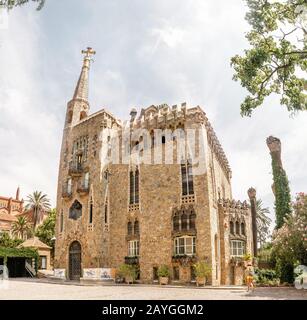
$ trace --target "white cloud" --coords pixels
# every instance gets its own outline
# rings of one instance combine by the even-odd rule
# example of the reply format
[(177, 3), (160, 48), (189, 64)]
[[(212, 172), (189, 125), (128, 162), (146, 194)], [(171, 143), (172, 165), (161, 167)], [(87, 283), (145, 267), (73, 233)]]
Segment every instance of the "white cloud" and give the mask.
[(148, 1), (86, 1), (67, 0), (59, 4), (48, 0), (44, 9), (39, 13), (30, 9), (16, 10), (9, 20), (10, 28), (6, 31), (0, 30), (0, 148), (3, 152), (0, 158), (0, 194), (12, 195), (19, 183), (26, 194), (39, 188), (55, 199), (59, 151), (66, 104), (71, 97), (79, 74), (81, 63), (80, 50), (89, 45), (98, 51), (91, 69), (90, 88), (90, 100), (93, 112), (104, 106), (121, 119), (126, 119), (132, 106), (140, 108), (153, 104), (167, 103), (171, 105), (186, 101), (190, 105), (201, 105), (212, 123), (229, 159), (233, 173), (233, 197), (242, 200), (247, 198), (247, 190), (251, 185), (257, 188), (258, 196), (273, 210), (271, 162), (265, 139), (272, 134), (282, 139), (284, 165), (289, 177), (293, 194), (306, 188), (307, 146), (306, 114), (301, 114), (292, 119), (284, 108), (280, 107), (279, 100), (275, 97), (267, 100), (264, 106), (258, 109), (251, 118), (241, 118), (238, 108), (246, 93), (238, 83), (233, 82), (230, 57), (243, 51), (247, 45), (244, 35), (249, 27), (244, 18), (246, 9), (243, 1), (232, 0)]

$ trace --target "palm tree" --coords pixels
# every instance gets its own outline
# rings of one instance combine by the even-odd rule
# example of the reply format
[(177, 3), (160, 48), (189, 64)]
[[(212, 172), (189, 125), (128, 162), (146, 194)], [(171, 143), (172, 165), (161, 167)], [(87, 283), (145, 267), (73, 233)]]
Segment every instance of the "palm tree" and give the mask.
[(35, 231), (36, 226), (40, 221), (44, 213), (50, 209), (50, 202), (46, 194), (44, 194), (40, 191), (35, 191), (31, 194), (27, 196), (28, 200), (27, 201), (26, 210), (32, 210), (33, 214), (33, 225)]
[(16, 219), (18, 220), (14, 222), (12, 226), (12, 231), (14, 235), (18, 238), (23, 240), (25, 235), (27, 234), (31, 231), (31, 227), (26, 217), (22, 216), (21, 216)]
[(256, 214), (257, 232), (257, 236), (260, 247), (262, 246), (262, 245), (266, 240), (269, 234), (269, 227), (272, 220), (267, 216), (270, 212), (268, 207), (264, 208), (263, 203), (261, 199), (257, 199), (259, 200), (256, 200)]

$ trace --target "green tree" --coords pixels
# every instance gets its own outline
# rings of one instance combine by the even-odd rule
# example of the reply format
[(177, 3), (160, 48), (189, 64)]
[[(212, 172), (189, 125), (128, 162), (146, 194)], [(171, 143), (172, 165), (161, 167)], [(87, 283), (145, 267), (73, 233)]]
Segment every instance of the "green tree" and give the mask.
[(35, 234), (41, 241), (53, 248), (54, 246), (54, 240), (51, 239), (54, 238), (55, 234), (55, 229), (56, 213), (56, 209), (51, 209), (48, 215), (48, 216), (43, 222), (40, 226), (38, 226)]
[(291, 197), (288, 178), (286, 173), (284, 169), (277, 163), (276, 159), (272, 158), (273, 179), (274, 183), (275, 204), (276, 224), (276, 229), (280, 228), (283, 224), (285, 219), (291, 212)]
[(268, 216), (269, 212), (270, 214), (269, 208), (267, 208), (263, 207), (263, 204), (261, 199), (257, 199), (256, 202), (256, 213), (257, 233), (257, 237), (260, 247), (261, 248), (266, 241), (270, 233), (270, 232), (269, 228), (271, 223), (271, 219)]
[(307, 195), (303, 193), (298, 194), (295, 202), (293, 205), (293, 212), (286, 218), (282, 227), (275, 231), (273, 235), (273, 240), (272, 255), (276, 263), (276, 270), (282, 281), (292, 283), (294, 279), (294, 268), (300, 264), (307, 264)]
[(38, 3), (36, 10), (41, 10), (43, 7), (45, 3), (45, 0), (0, 0), (0, 10), (2, 6), (3, 7), (9, 10), (13, 9), (15, 7), (21, 6), (30, 2), (34, 2)]
[(246, 19), (252, 27), (251, 31), (247, 33), (246, 37), (251, 47), (245, 51), (243, 56), (237, 55), (231, 58), (231, 64), (235, 71), (233, 78), (236, 81), (240, 81), (242, 86), (248, 90), (250, 94), (245, 99), (241, 106), (241, 116), (251, 116), (253, 110), (263, 103), (264, 98), (273, 93), (281, 95), (280, 104), (286, 106), (288, 110), (292, 112), (303, 110), (307, 110), (307, 97), (306, 92), (307, 86), (307, 82), (302, 75), (306, 75), (307, 67), (307, 51), (306, 0), (286, 0), (277, 2), (272, 0), (246, 0), (249, 10), (246, 16)]
[(31, 232), (31, 226), (26, 217), (22, 216), (21, 216), (17, 218), (17, 222), (16, 220), (12, 225), (12, 231), (14, 235), (18, 238), (23, 240), (25, 236), (25, 235), (29, 235)]
[(50, 202), (46, 194), (42, 194), (42, 192), (40, 191), (34, 191), (33, 194), (28, 195), (27, 200), (26, 210), (31, 210), (33, 213), (33, 226), (35, 231), (37, 225), (41, 220), (42, 217), (44, 213), (50, 210)]
[(12, 248), (16, 247), (23, 242), (21, 239), (11, 238), (9, 234), (6, 232), (0, 234), (0, 247)]

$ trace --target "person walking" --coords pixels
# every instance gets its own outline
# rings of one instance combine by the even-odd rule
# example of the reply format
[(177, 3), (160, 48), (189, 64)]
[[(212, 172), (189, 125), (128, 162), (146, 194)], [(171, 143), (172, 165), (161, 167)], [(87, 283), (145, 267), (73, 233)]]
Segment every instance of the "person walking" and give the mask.
[(254, 268), (252, 264), (253, 263), (248, 263), (247, 267), (245, 271), (246, 280), (247, 288), (247, 292), (255, 290), (254, 289)]

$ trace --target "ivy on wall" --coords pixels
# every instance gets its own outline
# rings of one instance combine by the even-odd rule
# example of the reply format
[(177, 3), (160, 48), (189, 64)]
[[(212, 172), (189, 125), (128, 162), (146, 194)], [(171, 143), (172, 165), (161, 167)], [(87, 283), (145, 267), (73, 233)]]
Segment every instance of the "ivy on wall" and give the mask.
[(28, 248), (16, 248), (0, 247), (0, 257), (3, 258), (4, 262), (4, 264), (7, 264), (7, 258), (10, 257), (15, 257), (30, 258), (35, 259), (36, 272), (38, 267), (38, 262), (39, 256), (38, 252), (36, 249)]
[(274, 184), (275, 202), (276, 224), (276, 228), (278, 229), (284, 224), (284, 220), (291, 212), (291, 197), (290, 193), (289, 182), (285, 170), (277, 164), (276, 160), (273, 157), (272, 160), (273, 178)]

